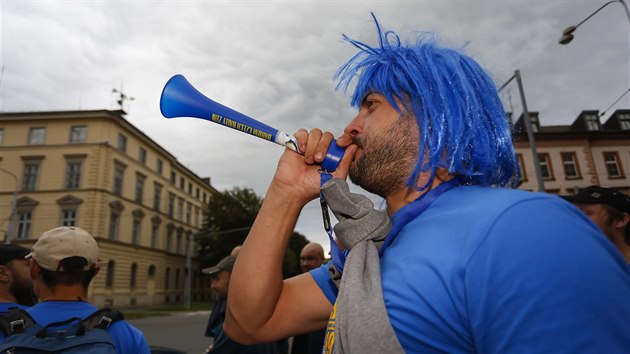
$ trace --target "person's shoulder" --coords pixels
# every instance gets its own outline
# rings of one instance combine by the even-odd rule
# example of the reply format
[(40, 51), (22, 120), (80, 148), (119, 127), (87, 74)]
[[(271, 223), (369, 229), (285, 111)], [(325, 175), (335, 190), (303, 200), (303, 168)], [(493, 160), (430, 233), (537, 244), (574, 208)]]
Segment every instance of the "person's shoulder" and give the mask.
[(108, 332), (112, 338), (115, 346), (119, 352), (128, 353), (149, 353), (148, 345), (144, 336), (143, 332), (125, 320), (117, 320), (109, 327)]
[(30, 307), (26, 306), (11, 302), (0, 302), (0, 314), (4, 314), (8, 313), (9, 309), (13, 308), (17, 308), (25, 310), (29, 308)]
[(548, 194), (507, 188), (474, 186), (462, 186), (453, 190), (452, 193), (446, 193), (443, 198), (438, 199), (437, 203), (454, 211), (465, 212), (469, 215), (484, 215), (488, 218), (498, 217), (513, 208), (518, 206), (520, 211), (524, 210), (529, 211), (533, 214), (539, 214), (540, 211), (559, 208), (564, 209), (568, 212), (575, 208), (558, 196)]

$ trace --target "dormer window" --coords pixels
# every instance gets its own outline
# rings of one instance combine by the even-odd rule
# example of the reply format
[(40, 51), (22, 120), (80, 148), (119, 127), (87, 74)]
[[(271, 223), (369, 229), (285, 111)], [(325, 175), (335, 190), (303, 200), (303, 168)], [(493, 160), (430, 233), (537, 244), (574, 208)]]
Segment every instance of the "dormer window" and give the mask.
[(620, 128), (623, 132), (624, 131), (630, 130), (630, 115), (629, 113), (625, 113), (623, 114), (619, 114), (618, 116)]
[(541, 130), (539, 128), (540, 126), (537, 114), (530, 114), (529, 116), (530, 122), (531, 130), (533, 133), (537, 133)]
[(589, 114), (584, 116), (585, 123), (587, 132), (588, 131), (598, 131), (600, 130), (598, 117), (594, 114)]

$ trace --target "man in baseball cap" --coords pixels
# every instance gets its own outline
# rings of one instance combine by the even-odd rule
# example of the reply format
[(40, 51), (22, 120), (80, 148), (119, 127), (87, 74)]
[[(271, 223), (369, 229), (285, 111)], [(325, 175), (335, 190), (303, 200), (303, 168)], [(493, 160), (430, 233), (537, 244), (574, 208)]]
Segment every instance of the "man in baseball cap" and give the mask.
[(614, 189), (597, 186), (590, 186), (581, 190), (576, 194), (562, 197), (576, 206), (590, 219), (598, 226), (607, 237), (620, 251), (628, 263), (630, 263), (630, 197)]
[[(31, 252), (26, 257), (27, 259), (32, 257), (38, 266), (49, 271), (56, 272), (66, 273), (92, 270), (96, 272), (100, 269), (101, 265), (98, 257), (99, 249), (95, 239), (86, 231), (77, 227), (59, 227), (43, 233), (33, 247)], [(66, 261), (72, 258), (79, 258), (72, 262)]]
[(223, 324), (225, 320), (226, 308), (226, 302), (231, 274), (236, 259), (236, 255), (230, 255), (220, 260), (215, 266), (202, 269), (203, 274), (210, 275), (211, 279), (211, 290), (218, 296), (218, 300), (213, 307), (206, 331), (206, 336), (214, 337), (213, 344), (209, 346), (206, 353), (232, 353), (265, 354), (275, 354), (277, 351), (276, 343), (272, 343), (252, 345), (244, 345), (236, 342), (227, 337), (223, 329)]
[(28, 249), (18, 245), (12, 244), (0, 245), (0, 313), (7, 313), (9, 308), (16, 307), (25, 309), (35, 303), (35, 299), (32, 288), (32, 282), (30, 276), (29, 261), (24, 258), (29, 253)]
[[(99, 248), (97, 242), (91, 234), (78, 227), (63, 227), (55, 228), (43, 233), (32, 247), (31, 251), (26, 257), (30, 262), (30, 274), (35, 292), (41, 302), (27, 310), (31, 317), (42, 327), (57, 322), (72, 318), (86, 319), (99, 309), (86, 302), (89, 284), (100, 269), (102, 265), (99, 259)], [(106, 330), (110, 335), (117, 353), (134, 353), (149, 354), (150, 350), (142, 332), (123, 320), (115, 320)]]

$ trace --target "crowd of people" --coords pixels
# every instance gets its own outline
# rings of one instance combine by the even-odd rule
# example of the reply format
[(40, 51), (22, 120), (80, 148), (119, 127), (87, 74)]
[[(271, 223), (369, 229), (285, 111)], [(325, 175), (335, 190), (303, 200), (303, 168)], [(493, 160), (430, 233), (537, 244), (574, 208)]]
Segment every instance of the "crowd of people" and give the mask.
[[(378, 46), (343, 37), (359, 51), (337, 71), (338, 87), (345, 90), (356, 79), (351, 102), (359, 111), (335, 142), (331, 133), (317, 129), (297, 131), (295, 135), (304, 157), (287, 150), (281, 157), (259, 213), (244, 244), (203, 273), (211, 277), (211, 289), (217, 296), (205, 334), (214, 340), (207, 353), (505, 353), (626, 353), (630, 351), (630, 198), (619, 191), (599, 186), (587, 187), (568, 197), (512, 189), (519, 172), (508, 122), (493, 82), (479, 64), (460, 50), (441, 47), (433, 36), (419, 34), (406, 42), (392, 31), (383, 31), (374, 18), (377, 29)], [(96, 240), (79, 227), (60, 227), (43, 233), (30, 251), (15, 245), (0, 246), (0, 309), (5, 315), (0, 325), (5, 343), (16, 335), (15, 316), (28, 325), (30, 319), (41, 327), (70, 325), (63, 320), (85, 322), (97, 315), (95, 329), (107, 332), (116, 353), (149, 353), (143, 333), (111, 312), (103, 313), (86, 301), (88, 286), (101, 267)], [(322, 245), (308, 243), (299, 255), (302, 274), (283, 280), (282, 262), (289, 239), (304, 205), (320, 196), (338, 219), (330, 260), (325, 259)], [(320, 166), (331, 143), (346, 149), (336, 171), (322, 171)], [(386, 210), (376, 210), (368, 198), (350, 191), (345, 178), (386, 200)]]

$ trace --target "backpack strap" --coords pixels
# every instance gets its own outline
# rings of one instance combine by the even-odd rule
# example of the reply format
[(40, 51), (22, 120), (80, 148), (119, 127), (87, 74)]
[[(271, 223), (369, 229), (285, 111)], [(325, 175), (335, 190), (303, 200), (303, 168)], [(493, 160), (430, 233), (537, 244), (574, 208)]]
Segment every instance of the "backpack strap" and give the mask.
[(107, 329), (113, 322), (124, 319), (124, 315), (120, 312), (107, 308), (103, 308), (98, 310), (86, 318), (82, 321), (83, 325), (86, 330), (90, 330), (96, 328), (103, 329)]
[(15, 307), (9, 308), (8, 314), (0, 316), (0, 329), (5, 337), (18, 333), (22, 333), (27, 328), (35, 324), (35, 322), (29, 314), (29, 313), (24, 310)]

